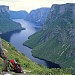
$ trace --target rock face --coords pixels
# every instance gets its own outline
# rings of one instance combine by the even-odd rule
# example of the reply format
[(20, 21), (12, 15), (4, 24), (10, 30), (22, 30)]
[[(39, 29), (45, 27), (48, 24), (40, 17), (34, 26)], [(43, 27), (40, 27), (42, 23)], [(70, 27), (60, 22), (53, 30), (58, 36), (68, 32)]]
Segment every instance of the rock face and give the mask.
[(11, 19), (26, 19), (28, 15), (29, 14), (25, 11), (11, 11), (9, 12)]
[(0, 8), (0, 17), (9, 17), (9, 6), (1, 5)]
[(32, 10), (27, 17), (27, 20), (31, 22), (42, 24), (44, 23), (47, 17), (50, 10), (50, 8), (38, 8), (40, 9)]
[(14, 22), (10, 19), (9, 12), (9, 7), (7, 6), (2, 5), (1, 7), (0, 5), (0, 33), (9, 32), (9, 31), (18, 30), (22, 29), (21, 25), (18, 23)]
[(1, 7), (0, 5), (0, 13), (3, 12), (9, 12), (9, 6), (2, 5)]
[[(60, 5), (56, 4), (52, 5), (51, 10), (49, 14), (45, 23), (49, 23), (50, 21), (50, 23), (57, 19), (58, 19), (61, 15), (63, 20), (64, 19), (66, 23), (67, 20), (69, 24), (70, 23), (67, 18), (75, 19), (75, 11), (74, 7), (75, 9), (75, 4), (66, 3), (68, 4), (64, 4)], [(45, 25), (45, 24), (44, 23), (44, 25)]]
[(48, 16), (46, 21), (43, 26), (43, 29), (40, 31), (29, 37), (29, 40), (24, 43), (26, 45), (34, 49), (32, 51), (33, 55), (33, 56), (37, 57), (50, 61), (57, 63), (62, 67), (66, 67), (73, 68), (75, 69), (75, 64), (74, 66), (75, 62), (75, 4), (69, 3), (65, 4), (59, 5), (56, 4), (52, 5), (51, 10)]

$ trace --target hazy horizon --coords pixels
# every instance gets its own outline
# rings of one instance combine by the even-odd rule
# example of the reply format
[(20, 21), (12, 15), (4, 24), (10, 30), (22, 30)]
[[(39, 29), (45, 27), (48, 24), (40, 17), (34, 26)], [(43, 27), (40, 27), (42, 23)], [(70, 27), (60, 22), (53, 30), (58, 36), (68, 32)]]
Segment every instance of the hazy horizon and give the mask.
[(32, 10), (39, 8), (46, 7), (50, 8), (52, 5), (53, 4), (60, 4), (71, 3), (75, 3), (75, 0), (65, 0), (67, 1), (63, 0), (42, 0), (44, 1), (40, 0), (0, 0), (0, 5), (5, 5), (9, 6), (9, 9), (14, 11), (27, 10), (25, 11), (30, 12)]

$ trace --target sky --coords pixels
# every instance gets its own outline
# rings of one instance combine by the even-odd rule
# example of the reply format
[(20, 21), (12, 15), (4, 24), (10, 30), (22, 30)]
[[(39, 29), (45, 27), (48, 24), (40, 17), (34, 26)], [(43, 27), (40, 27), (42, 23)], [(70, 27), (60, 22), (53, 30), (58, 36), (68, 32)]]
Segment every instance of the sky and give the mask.
[(53, 3), (54, 4), (60, 4), (71, 3), (75, 3), (75, 0), (0, 0), (0, 5), (8, 5), (10, 10), (18, 11), (21, 10), (26, 10), (28, 12), (32, 11), (31, 10), (43, 7), (51, 7)]

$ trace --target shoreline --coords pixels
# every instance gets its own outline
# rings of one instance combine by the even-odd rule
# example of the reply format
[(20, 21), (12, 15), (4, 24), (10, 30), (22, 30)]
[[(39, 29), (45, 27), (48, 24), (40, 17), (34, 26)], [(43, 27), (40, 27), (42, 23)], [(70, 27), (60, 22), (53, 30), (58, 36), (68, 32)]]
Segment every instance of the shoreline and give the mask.
[[(46, 62), (50, 65), (46, 67), (49, 68), (61, 68), (60, 65), (54, 62), (50, 61), (47, 60), (39, 57), (34, 56), (34, 53), (33, 55), (32, 50), (31, 51), (32, 55), (32, 56), (41, 60), (47, 61)], [(30, 47), (26, 45), (24, 45), (24, 42), (23, 45), (29, 48), (32, 49), (31, 47)], [(51, 66), (50, 64), (55, 64)], [(56, 65), (55, 66), (55, 67), (52, 66)]]
[[(61, 68), (60, 65), (54, 62), (50, 61), (47, 60), (39, 57), (37, 57), (32, 54), (32, 56), (41, 60), (43, 60), (47, 62), (48, 63), (53, 64), (58, 66), (56, 67), (54, 67), (50, 66), (46, 68)], [(32, 53), (32, 52), (31, 51), (31, 53)]]
[(0, 35), (11, 32), (19, 31), (24, 30), (26, 30), (26, 28), (19, 28), (21, 29), (11, 30), (13, 31), (2, 32), (0, 31), (1, 32)]

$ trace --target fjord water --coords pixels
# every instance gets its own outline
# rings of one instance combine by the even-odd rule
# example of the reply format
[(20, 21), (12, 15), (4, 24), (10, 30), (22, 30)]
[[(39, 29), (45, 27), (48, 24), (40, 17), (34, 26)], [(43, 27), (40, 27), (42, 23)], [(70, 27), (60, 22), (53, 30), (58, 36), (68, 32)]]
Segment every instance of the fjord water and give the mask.
[(54, 63), (43, 60), (33, 57), (31, 51), (32, 49), (29, 48), (25, 46), (23, 46), (23, 44), (27, 39), (28, 41), (28, 37), (38, 31), (38, 26), (37, 26), (34, 24), (29, 22), (22, 19), (14, 19), (13, 21), (20, 23), (23, 28), (26, 28), (26, 30), (22, 30), (10, 32), (3, 34), (2, 33), (2, 38), (3, 38), (7, 41), (11, 43), (15, 48), (16, 46), (16, 49), (20, 51), (20, 52), (25, 54), (28, 58), (35, 62), (39, 64), (44, 65), (50, 68), (52, 67), (56, 67), (56, 68), (60, 66)]

